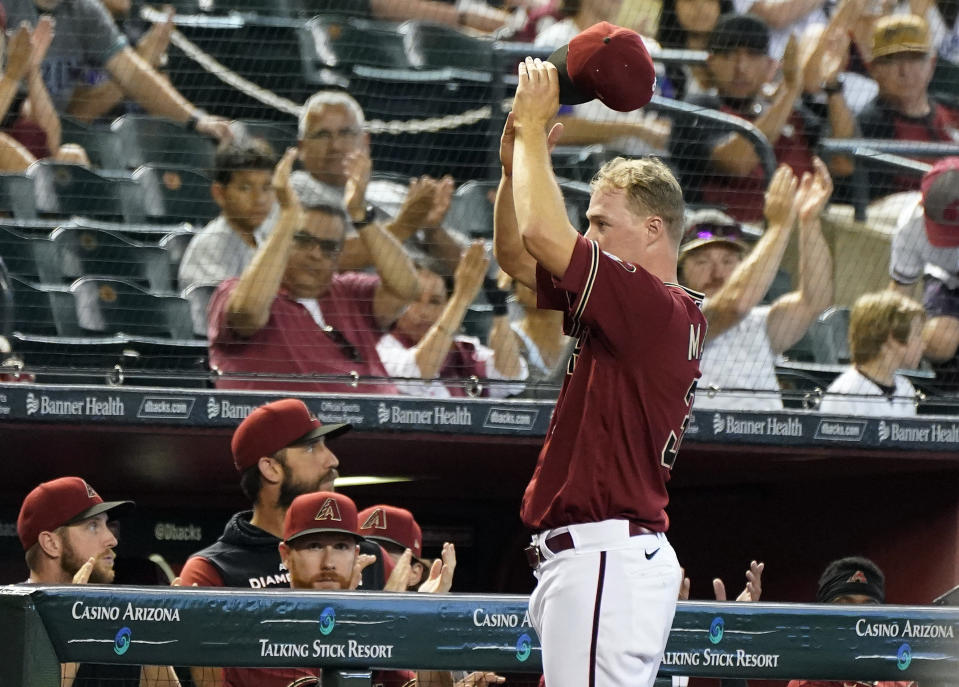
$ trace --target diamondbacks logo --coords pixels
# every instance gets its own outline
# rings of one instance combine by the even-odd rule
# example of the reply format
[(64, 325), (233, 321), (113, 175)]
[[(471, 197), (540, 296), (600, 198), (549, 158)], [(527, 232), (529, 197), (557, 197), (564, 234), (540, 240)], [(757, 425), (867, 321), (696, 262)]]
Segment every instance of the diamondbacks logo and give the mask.
[(219, 417), (220, 412), (219, 405), (214, 397), (210, 397), (207, 402), (207, 411), (208, 419), (214, 419)]
[(856, 582), (864, 584), (868, 584), (868, 580), (866, 576), (862, 570), (858, 570), (847, 580), (847, 584), (848, 583)]
[(27, 414), (30, 415), (34, 414), (40, 409), (40, 404), (36, 396), (31, 392), (26, 396), (26, 406)]
[(84, 481), (84, 485), (86, 489), (87, 496), (92, 499), (98, 498), (98, 494), (89, 484)]
[(385, 512), (382, 508), (376, 508), (362, 524), (361, 523), (360, 529), (364, 530), (369, 529), (374, 529), (387, 530), (387, 516)]
[(319, 521), (342, 521), (342, 519), (338, 505), (333, 498), (327, 498), (323, 503), (316, 515), (315, 514), (314, 520)]

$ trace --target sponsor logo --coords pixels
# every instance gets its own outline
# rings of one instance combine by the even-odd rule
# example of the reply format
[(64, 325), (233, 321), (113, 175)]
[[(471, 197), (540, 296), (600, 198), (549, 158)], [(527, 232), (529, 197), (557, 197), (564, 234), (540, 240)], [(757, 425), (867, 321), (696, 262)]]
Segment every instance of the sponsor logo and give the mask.
[(897, 651), (897, 668), (902, 671), (906, 670), (912, 662), (911, 646), (907, 643), (902, 644)]
[(382, 659), (393, 659), (394, 644), (368, 644), (353, 640), (338, 644), (324, 644), (319, 638), (311, 643), (291, 643), (273, 642), (268, 639), (259, 638), (260, 657), (295, 658), (333, 658)]
[(334, 423), (347, 422), (355, 425), (362, 424), (365, 420), (360, 404), (347, 401), (331, 400), (325, 400), (320, 405), (320, 411), (316, 416), (324, 423)]
[(856, 442), (861, 441), (865, 433), (866, 424), (865, 420), (858, 421), (842, 420), (820, 420), (813, 438), (820, 439)]
[(731, 652), (707, 648), (701, 651), (666, 651), (661, 664), (671, 666), (695, 666), (741, 668), (777, 668), (780, 654), (750, 653), (742, 649)]
[(335, 610), (331, 607), (325, 607), (321, 613), (319, 620), (319, 630), (322, 635), (327, 636), (332, 632), (335, 627)]
[(532, 642), (530, 636), (524, 632), (518, 639), (516, 645), (516, 657), (519, 662), (524, 662), (528, 659), (532, 652)]
[(202, 540), (202, 528), (192, 524), (181, 526), (173, 523), (159, 522), (154, 526), (154, 536), (157, 541), (188, 541), (197, 542)]
[(855, 625), (856, 634), (861, 637), (924, 638), (938, 639), (943, 638), (954, 638), (955, 634), (953, 625), (930, 622), (913, 622), (907, 619), (902, 625), (899, 621), (885, 622), (872, 622), (866, 618), (859, 618)]
[(487, 428), (514, 429), (525, 431), (531, 431), (534, 425), (538, 415), (539, 410), (520, 410), (497, 407), (492, 407), (488, 412), (483, 426)]
[(131, 630), (127, 627), (123, 627), (115, 634), (113, 651), (120, 656), (124, 655), (130, 647), (132, 634)]
[(885, 441), (909, 443), (938, 443), (955, 444), (959, 443), (959, 423), (950, 423), (946, 424), (935, 422), (920, 426), (910, 425), (904, 425), (897, 422), (889, 422), (881, 420), (878, 427), (878, 435), (880, 443)]
[(506, 627), (510, 628), (521, 627), (531, 627), (528, 611), (521, 615), (513, 613), (488, 613), (481, 607), (474, 610), (472, 618), (475, 627)]
[(646, 560), (651, 560), (660, 550), (660, 548), (658, 548), (651, 552), (647, 551), (644, 550), (644, 554), (646, 558)]
[(763, 419), (718, 413), (714, 413), (712, 420), (714, 434), (722, 434), (756, 436), (770, 436), (803, 437), (803, 428), (800, 419), (796, 417), (781, 418), (774, 416), (768, 416)]
[(148, 397), (143, 398), (137, 414), (138, 418), (171, 419), (189, 419), (196, 399), (188, 397)]
[(423, 407), (410, 408), (398, 405), (388, 405), (384, 402), (380, 402), (377, 409), (377, 417), (379, 424), (416, 425), (449, 426), (472, 426), (472, 415), (467, 406), (457, 405), (452, 407), (438, 405), (431, 408)]
[(237, 404), (225, 399), (218, 400), (214, 397), (210, 397), (207, 402), (207, 413), (208, 419), (222, 418), (229, 419), (245, 419), (257, 406), (253, 405)]
[(128, 602), (125, 607), (115, 606), (88, 606), (82, 601), (75, 601), (72, 607), (71, 614), (74, 620), (107, 620), (114, 621), (118, 620), (146, 622), (180, 622), (179, 608), (144, 607), (136, 606)]
[(725, 422), (722, 415), (718, 413), (715, 413), (712, 418), (712, 425), (714, 434), (720, 434), (724, 432)]
[(36, 395), (31, 391), (26, 398), (26, 407), (27, 415), (50, 415), (100, 417), (108, 417), (123, 416), (125, 412), (124, 404), (120, 397), (108, 395), (105, 399), (97, 396), (87, 396), (82, 399), (71, 400), (52, 398), (44, 394)]
[(718, 644), (723, 640), (725, 623), (722, 617), (715, 617), (710, 624), (708, 636), (709, 640), (712, 644)]

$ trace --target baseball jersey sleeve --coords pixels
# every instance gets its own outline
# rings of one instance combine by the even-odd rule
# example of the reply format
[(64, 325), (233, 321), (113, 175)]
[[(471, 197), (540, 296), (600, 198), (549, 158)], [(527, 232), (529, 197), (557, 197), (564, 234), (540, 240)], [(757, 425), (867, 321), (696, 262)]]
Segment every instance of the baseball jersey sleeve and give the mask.
[(180, 574), (181, 586), (187, 587), (195, 585), (201, 587), (220, 587), (224, 586), (222, 578), (218, 570), (208, 560), (195, 556), (187, 560)]

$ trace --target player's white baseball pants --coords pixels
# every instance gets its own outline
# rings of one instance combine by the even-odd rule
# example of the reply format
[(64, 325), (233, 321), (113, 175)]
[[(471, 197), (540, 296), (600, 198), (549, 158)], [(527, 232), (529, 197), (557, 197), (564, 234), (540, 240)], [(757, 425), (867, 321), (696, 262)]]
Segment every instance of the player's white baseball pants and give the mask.
[[(675, 611), (681, 579), (681, 571), (674, 551), (663, 533), (629, 536), (628, 521), (608, 520), (546, 531), (533, 536), (543, 560), (535, 572), (538, 582), (529, 602), (530, 619), (540, 638), (546, 687), (643, 687), (653, 684), (660, 664)], [(572, 537), (574, 548), (555, 554), (544, 545), (547, 539), (567, 529)]]

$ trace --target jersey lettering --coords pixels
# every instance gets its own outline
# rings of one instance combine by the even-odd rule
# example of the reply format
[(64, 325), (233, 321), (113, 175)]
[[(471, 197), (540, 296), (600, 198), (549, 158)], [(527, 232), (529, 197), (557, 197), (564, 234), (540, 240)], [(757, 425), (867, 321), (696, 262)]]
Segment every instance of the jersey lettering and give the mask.
[(691, 322), (690, 326), (688, 350), (688, 360), (701, 359), (703, 351), (703, 341), (701, 324), (692, 324)]
[(671, 430), (670, 431), (661, 454), (661, 464), (668, 469), (672, 469), (677, 457), (683, 438), (688, 426), (691, 415), (691, 407), (695, 397), (695, 392), (698, 382), (695, 378), (691, 383), (684, 396), (684, 401), (687, 407), (687, 412), (683, 419), (678, 432)]

